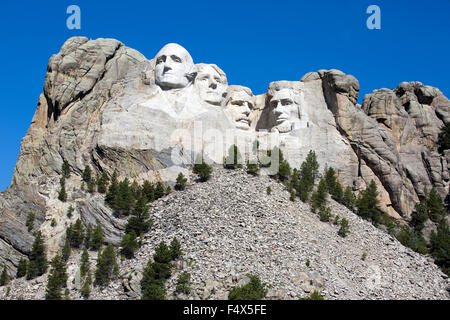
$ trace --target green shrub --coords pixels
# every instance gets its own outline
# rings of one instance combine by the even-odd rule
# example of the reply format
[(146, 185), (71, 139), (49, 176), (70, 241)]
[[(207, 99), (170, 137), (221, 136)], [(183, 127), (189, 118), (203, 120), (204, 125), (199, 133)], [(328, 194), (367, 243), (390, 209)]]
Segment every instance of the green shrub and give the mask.
[(228, 299), (231, 300), (261, 300), (266, 297), (268, 289), (267, 289), (265, 284), (261, 283), (259, 277), (255, 275), (248, 274), (247, 277), (250, 278), (250, 282), (244, 285), (235, 287), (229, 292)]

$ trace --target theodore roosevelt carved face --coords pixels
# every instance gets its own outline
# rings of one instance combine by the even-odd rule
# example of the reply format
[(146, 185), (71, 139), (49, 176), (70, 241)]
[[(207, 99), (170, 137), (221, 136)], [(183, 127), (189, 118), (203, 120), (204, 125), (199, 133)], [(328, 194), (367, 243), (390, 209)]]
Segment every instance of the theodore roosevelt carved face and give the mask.
[(164, 46), (158, 53), (155, 58), (155, 83), (164, 90), (167, 90), (186, 87), (195, 79), (196, 69), (192, 58), (185, 48), (175, 43), (171, 43)]
[(210, 104), (217, 105), (221, 105), (222, 101), (223, 101), (226, 94), (227, 84), (227, 79), (225, 74), (220, 68), (213, 64), (197, 64), (197, 75), (195, 80), (195, 84), (199, 92), (201, 98), (206, 102)]
[(249, 117), (250, 113), (254, 106), (253, 103), (253, 95), (250, 89), (240, 86), (230, 86), (228, 89), (228, 94), (227, 94), (225, 111), (226, 111), (233, 121), (238, 129), (245, 130), (250, 129), (251, 121)]

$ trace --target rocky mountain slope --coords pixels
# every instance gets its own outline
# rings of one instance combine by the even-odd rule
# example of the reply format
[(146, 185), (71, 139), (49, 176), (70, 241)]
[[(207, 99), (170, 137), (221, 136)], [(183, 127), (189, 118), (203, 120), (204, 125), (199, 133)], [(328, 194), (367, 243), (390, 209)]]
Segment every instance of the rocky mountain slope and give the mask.
[[(185, 48), (173, 44), (166, 46), (151, 60), (115, 39), (88, 39), (81, 36), (67, 39), (59, 52), (50, 58), (44, 84), (31, 125), (22, 143), (11, 186), (0, 194), (0, 266), (6, 266), (9, 276), (14, 277), (20, 260), (29, 256), (34, 239), (32, 232), (40, 230), (45, 240), (48, 257), (52, 258), (63, 246), (66, 227), (80, 217), (85, 226), (99, 221), (107, 242), (118, 246), (123, 235), (126, 221), (115, 216), (99, 194), (91, 195), (81, 191), (81, 172), (89, 165), (95, 175), (119, 173), (119, 179), (159, 181), (172, 186), (178, 172), (190, 174), (192, 161), (202, 152), (217, 163), (223, 159), (222, 154), (215, 154), (216, 149), (227, 150), (231, 142), (223, 137), (229, 131), (239, 142), (251, 144), (256, 140), (269, 150), (269, 140), (275, 137), (291, 167), (300, 167), (310, 149), (315, 151), (322, 170), (326, 166), (335, 168), (339, 181), (357, 194), (374, 180), (380, 193), (381, 209), (403, 223), (410, 221), (415, 206), (424, 195), (424, 190), (434, 187), (443, 199), (448, 199), (450, 150), (438, 151), (438, 134), (450, 116), (450, 101), (437, 89), (418, 82), (403, 82), (394, 89), (379, 89), (365, 96), (362, 105), (358, 105), (359, 83), (357, 79), (338, 70), (322, 70), (308, 73), (298, 81), (276, 81), (271, 83), (266, 93), (254, 96), (249, 88), (228, 85), (225, 73), (216, 65), (195, 64)], [(156, 223), (139, 253), (137, 265), (123, 261), (122, 273), (131, 272), (131, 267), (145, 264), (158, 237), (169, 237), (178, 232), (187, 253), (200, 261), (202, 256), (216, 269), (191, 267), (196, 284), (229, 281), (244, 275), (248, 267), (257, 265), (262, 278), (281, 290), (272, 296), (297, 298), (312, 289), (305, 285), (311, 278), (319, 284), (328, 298), (444, 298), (445, 283), (435, 265), (399, 245), (395, 240), (361, 220), (338, 204), (333, 203), (333, 211), (348, 217), (353, 232), (346, 240), (336, 236), (336, 227), (319, 222), (304, 203), (289, 203), (288, 196), (278, 184), (272, 197), (265, 196), (265, 184), (272, 183), (267, 177), (256, 178), (218, 169), (212, 182), (193, 186), (184, 193), (171, 194), (168, 198), (151, 204)], [(182, 74), (183, 87), (167, 87), (158, 78), (162, 61), (167, 58), (163, 51), (171, 49), (184, 59), (182, 65), (189, 68), (189, 74)], [(401, 281), (392, 283), (385, 279), (381, 288), (373, 292), (362, 286), (369, 261), (379, 263), (380, 273), (398, 270)], [(23, 286), (25, 297), (42, 294), (42, 278), (27, 283), (16, 279), (10, 296), (20, 297), (18, 286)], [(120, 281), (114, 282), (115, 290), (95, 293), (93, 297), (137, 297), (136, 279), (125, 294)], [(58, 200), (63, 161), (69, 164), (72, 175), (66, 182), (68, 202)], [(35, 214), (34, 227), (29, 231), (26, 222), (29, 213)], [(210, 149), (214, 135), (224, 140)], [(220, 288), (212, 297), (224, 297), (223, 283)], [(70, 219), (66, 213), (71, 205), (76, 210)], [(192, 297), (207, 298), (200, 289)], [(251, 151), (245, 146), (240, 149), (247, 157)], [(76, 272), (75, 253), (70, 271)], [(307, 258), (314, 269), (304, 269)], [(367, 250), (367, 260), (360, 259), (363, 250)], [(324, 232), (320, 240), (314, 237), (317, 232)], [(283, 275), (283, 285), (274, 275)], [(278, 249), (280, 262), (273, 260)], [(325, 239), (330, 242), (330, 249), (321, 241)], [(215, 237), (223, 234), (224, 244)], [(200, 227), (194, 229), (197, 219)]]
[[(448, 299), (449, 280), (431, 260), (403, 246), (394, 238), (356, 215), (343, 206), (330, 199), (332, 214), (349, 220), (350, 234), (344, 238), (338, 235), (338, 226), (320, 221), (318, 215), (312, 213), (309, 206), (298, 200), (291, 202), (286, 187), (267, 176), (253, 176), (240, 169), (228, 170), (218, 168), (214, 171), (212, 179), (204, 183), (193, 183), (184, 191), (173, 192), (167, 196), (151, 204), (151, 212), (155, 222), (133, 260), (120, 260), (120, 276), (103, 290), (93, 289), (90, 299), (140, 299), (140, 281), (143, 269), (161, 240), (167, 243), (175, 236), (180, 240), (184, 254), (176, 263), (177, 267), (167, 285), (170, 299), (227, 299), (228, 291), (235, 285), (245, 283), (247, 273), (258, 274), (263, 281), (270, 285), (267, 299), (296, 299), (307, 296), (314, 290), (319, 290), (326, 299)], [(11, 281), (9, 296), (6, 287), (0, 288), (0, 297), (6, 299), (44, 299), (47, 274), (30, 281), (20, 279)], [(71, 299), (81, 299), (79, 274), (80, 253), (74, 250), (68, 263), (69, 284)], [(183, 271), (191, 272), (193, 288), (191, 295), (173, 295), (177, 275)], [(104, 197), (97, 194), (90, 200), (101, 203)], [(91, 252), (91, 265), (95, 266), (96, 252)], [(274, 191), (269, 195), (265, 194), (267, 185)]]

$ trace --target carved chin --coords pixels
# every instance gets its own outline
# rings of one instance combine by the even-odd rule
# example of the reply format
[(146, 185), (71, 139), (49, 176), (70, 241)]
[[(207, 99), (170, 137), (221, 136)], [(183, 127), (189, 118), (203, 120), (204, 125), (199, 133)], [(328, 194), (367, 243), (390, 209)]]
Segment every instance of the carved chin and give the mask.
[(274, 127), (279, 133), (286, 133), (291, 131), (291, 122), (287, 120)]

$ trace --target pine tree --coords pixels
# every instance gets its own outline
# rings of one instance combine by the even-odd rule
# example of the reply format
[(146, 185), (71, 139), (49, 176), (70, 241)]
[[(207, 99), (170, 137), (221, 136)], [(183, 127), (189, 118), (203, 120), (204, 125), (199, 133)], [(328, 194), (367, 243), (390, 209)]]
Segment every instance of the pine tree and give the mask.
[(128, 178), (124, 178), (126, 179), (122, 181), (119, 184), (118, 195), (115, 209), (121, 214), (125, 215), (129, 215), (134, 204), (134, 199), (132, 190), (130, 186)]
[[(142, 188), (142, 192), (143, 194), (146, 198), (146, 202), (151, 202), (155, 200), (155, 191), (154, 187), (150, 182), (146, 180), (143, 185)], [(178, 183), (178, 179), (177, 177), (177, 181)]]
[(327, 202), (327, 189), (328, 191), (326, 180), (322, 178), (319, 183), (316, 191), (312, 194), (311, 198), (312, 204), (311, 202), (311, 207), (313, 212), (317, 212), (315, 211), (322, 206), (325, 206)]
[(212, 172), (212, 167), (208, 165), (208, 164), (204, 162), (204, 159), (202, 159), (202, 162), (196, 161), (193, 168), (193, 172), (199, 176), (200, 181), (204, 182), (208, 180), (211, 176)]
[(248, 160), (247, 161), (247, 173), (255, 175), (257, 175), (259, 171), (259, 168), (258, 163), (253, 162), (253, 163)]
[(30, 260), (29, 262), (28, 260), (26, 271), (27, 269), (27, 275), (26, 279), (29, 280), (30, 280), (38, 276), (38, 270), (35, 261)]
[(427, 201), (428, 215), (430, 219), (431, 220), (436, 223), (438, 223), (446, 216), (447, 212), (447, 211), (443, 203), (442, 199), (435, 189), (434, 186), (428, 194), (427, 199)]
[(61, 177), (60, 182), (61, 188), (58, 195), (58, 199), (63, 202), (66, 202), (67, 200), (67, 195), (65, 185), (65, 178), (63, 177)]
[(139, 236), (147, 232), (153, 223), (153, 222), (150, 218), (149, 211), (148, 213), (149, 208), (146, 204), (146, 196), (141, 196), (137, 201), (135, 206), (133, 209), (132, 214), (133, 216), (128, 219), (125, 231), (127, 233), (134, 231), (137, 236)]
[(91, 290), (90, 285), (91, 287), (92, 279), (91, 274), (92, 273), (88, 272), (88, 275), (80, 291), (81, 295), (86, 299), (90, 296)]
[(354, 210), (353, 209), (355, 205), (356, 199), (350, 187), (348, 186), (347, 186), (344, 192), (343, 198), (343, 202), (346, 207), (352, 210)]
[(443, 272), (450, 276), (450, 229), (448, 225), (445, 221), (441, 221), (437, 228), (437, 232), (432, 231), (431, 235), (430, 240), (431, 253), (437, 265), (440, 266)]
[(107, 190), (108, 178), (108, 177), (106, 173), (107, 172), (103, 172), (101, 176), (97, 179), (97, 189), (99, 193), (105, 194)]
[(118, 272), (118, 267), (116, 259), (116, 253), (114, 247), (109, 243), (103, 252), (99, 252), (97, 260), (97, 267), (95, 273), (95, 284), (99, 286), (103, 286), (107, 285)]
[(258, 276), (248, 274), (247, 276), (250, 280), (250, 282), (242, 286), (238, 286), (233, 288), (229, 293), (228, 298), (230, 300), (261, 300), (265, 298), (267, 294), (268, 290), (265, 284), (262, 283)]
[[(281, 181), (283, 181), (287, 180), (291, 173), (291, 169), (289, 163), (285, 160), (284, 160), (279, 164), (278, 177), (279, 177)], [(281, 154), (281, 149), (280, 152)]]
[(155, 192), (155, 200), (156, 200), (163, 197), (165, 194), (164, 186), (163, 186), (162, 182), (158, 181), (156, 185)]
[(114, 172), (111, 178), (111, 183), (105, 198), (105, 202), (114, 210), (116, 210), (117, 206), (117, 201), (119, 189), (119, 186), (117, 178), (117, 174), (118, 173)]
[(46, 300), (61, 300), (61, 291), (64, 286), (65, 288), (68, 276), (66, 272), (66, 267), (65, 263), (61, 257), (58, 254), (52, 261), (52, 269), (49, 276), (46, 291)]
[(417, 232), (421, 232), (424, 227), (425, 227), (425, 223), (429, 218), (428, 214), (427, 199), (423, 198), (420, 202), (421, 203), (417, 203), (415, 207), (415, 211), (411, 214), (411, 224)]
[(0, 286), (2, 286), (6, 285), (9, 281), (9, 278), (6, 267), (5, 265), (3, 268), (3, 270), (0, 276)]
[(343, 218), (342, 218), (340, 222), (340, 228), (338, 232), (339, 235), (343, 237), (346, 237), (348, 235), (349, 231), (349, 224), (347, 219)]
[(183, 173), (180, 172), (177, 177), (175, 187), (175, 189), (179, 191), (184, 190), (185, 190), (186, 186), (187, 180), (183, 174)]
[(39, 276), (43, 274), (47, 271), (48, 265), (47, 259), (45, 254), (45, 250), (44, 241), (42, 235), (40, 231), (34, 233), (35, 239), (33, 243), (31, 252), (29, 256), (30, 262), (32, 262), (34, 265), (27, 267), (28, 271), (33, 272), (32, 276), (34, 277), (35, 275)]
[(92, 250), (99, 250), (103, 244), (104, 242), (104, 236), (103, 231), (100, 224), (97, 224), (92, 233), (92, 235), (89, 245)]
[(138, 244), (136, 234), (133, 229), (130, 232), (125, 234), (122, 239), (120, 245), (122, 248), (121, 252), (126, 258), (131, 259), (134, 255), (135, 251), (137, 250), (139, 245)]
[(89, 254), (86, 248), (85, 248), (82, 253), (81, 258), (80, 273), (81, 277), (84, 277), (90, 270)]
[(31, 232), (34, 226), (35, 214), (36, 213), (32, 212), (27, 215), (26, 224), (28, 231), (29, 232)]
[(62, 256), (63, 260), (67, 262), (70, 256), (71, 252), (71, 248), (69, 238), (68, 240), (66, 235), (66, 238), (64, 246), (62, 250)]
[(95, 179), (91, 179), (88, 183), (87, 181), (87, 191), (92, 194), (93, 192), (94, 194), (95, 190), (96, 183)]
[(82, 244), (84, 239), (84, 228), (82, 223), (80, 219), (77, 219), (77, 220), (74, 225), (70, 224), (70, 225), (66, 230), (66, 237), (69, 241), (71, 246), (75, 248), (79, 248)]
[(74, 210), (73, 206), (71, 205), (70, 205), (67, 212), (67, 217), (70, 219), (72, 217)]
[(343, 194), (342, 185), (338, 182), (334, 168), (331, 167), (325, 170), (325, 178), (327, 185), (329, 194), (333, 197), (332, 198), (338, 201), (341, 201)]
[(70, 177), (71, 171), (70, 166), (67, 160), (64, 160), (63, 162), (62, 169), (62, 173), (63, 177), (68, 178)]
[(242, 168), (242, 158), (241, 154), (238, 149), (238, 148), (235, 144), (231, 146), (230, 145), (227, 156), (224, 160), (224, 167), (228, 169)]
[(325, 222), (329, 222), (331, 217), (331, 208), (327, 207), (326, 208), (323, 204), (319, 209), (319, 215), (320, 221)]
[(89, 183), (92, 179), (92, 171), (89, 165), (86, 165), (86, 166), (82, 174), (82, 178), (84, 182)]
[[(88, 224), (85, 234), (84, 243), (85, 248), (90, 248), (91, 243), (93, 235), (93, 232), (91, 224)], [(96, 250), (99, 248), (95, 249)]]
[(446, 150), (450, 149), (450, 122), (446, 122), (442, 127), (438, 137), (439, 138), (438, 141), (439, 148), (438, 149), (441, 153), (445, 150)]
[(171, 186), (167, 186), (165, 193), (165, 195), (169, 195), (171, 192), (172, 191)]
[(191, 276), (189, 272), (185, 271), (179, 275), (176, 285), (176, 291), (174, 292), (178, 293), (189, 294), (191, 290), (191, 284), (190, 280)]
[(16, 277), (19, 278), (20, 278), (26, 275), (27, 271), (27, 260), (23, 258), (21, 258), (19, 262), (17, 270), (17, 274)]
[(175, 236), (170, 243), (170, 248), (171, 256), (172, 260), (175, 260), (182, 256), (181, 244), (180, 243)]
[(374, 180), (371, 181), (368, 187), (360, 193), (356, 202), (356, 206), (358, 210), (358, 215), (366, 219), (370, 220), (376, 225), (381, 222), (382, 215), (382, 211), (379, 207), (379, 203), (377, 187)]

